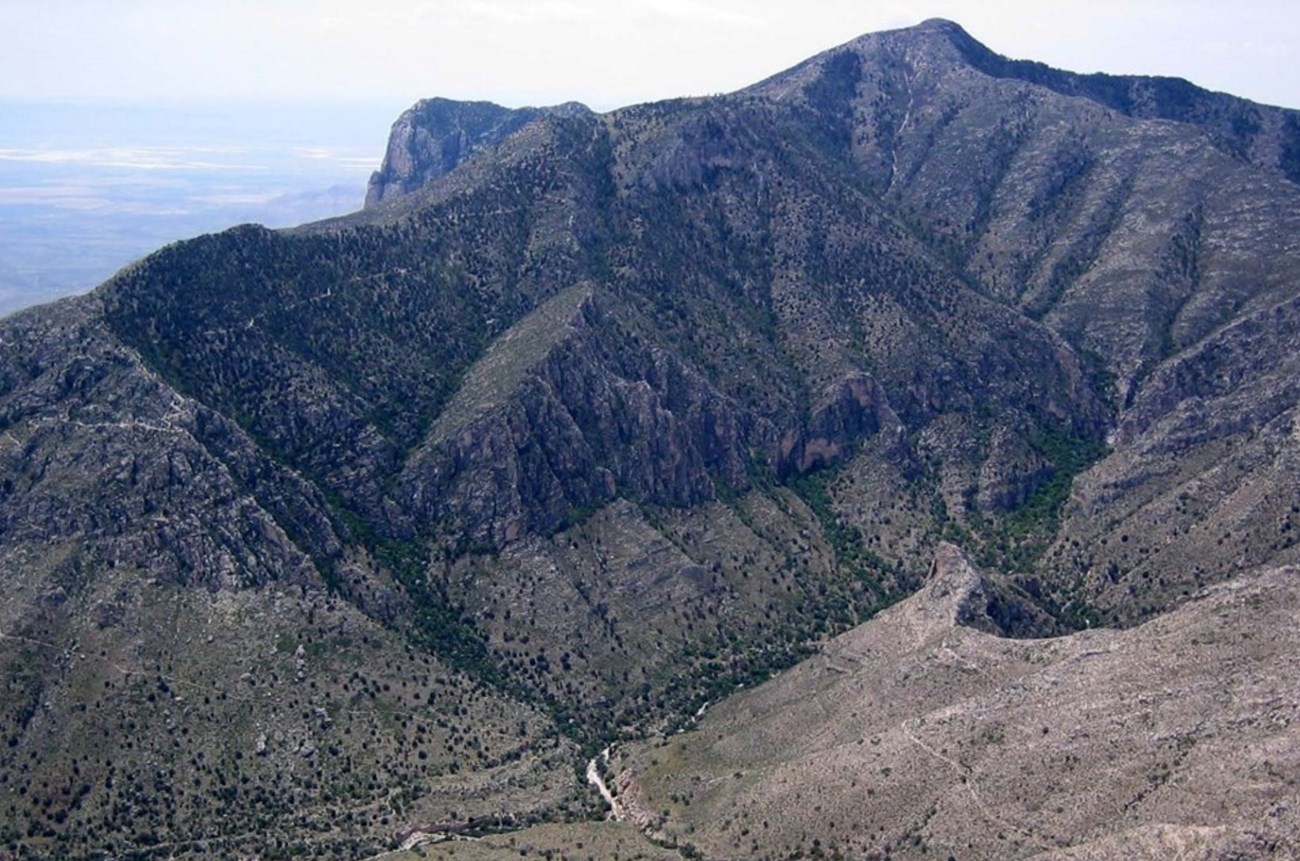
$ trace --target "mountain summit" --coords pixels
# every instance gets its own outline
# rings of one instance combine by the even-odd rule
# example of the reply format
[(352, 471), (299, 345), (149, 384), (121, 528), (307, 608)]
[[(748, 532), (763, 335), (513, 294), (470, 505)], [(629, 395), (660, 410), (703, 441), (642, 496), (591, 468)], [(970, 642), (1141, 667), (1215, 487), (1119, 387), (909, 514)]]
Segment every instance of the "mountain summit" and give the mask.
[(528, 123), (544, 115), (571, 115), (587, 111), (584, 105), (574, 102), (548, 108), (524, 108), (512, 110), (487, 102), (460, 102), (439, 98), (421, 101), (401, 115), (393, 126), (382, 167), (372, 175), (364, 204), (368, 209), (394, 197), (414, 191), (455, 168), (462, 161), (480, 149), (493, 146)]
[[(276, 855), (348, 858), (469, 832), (486, 841), (430, 843), (421, 850), (723, 858), (833, 854), (912, 857), (1123, 857), (1128, 834), (1149, 850), (1270, 857), (1292, 837), (1295, 669), (1245, 619), (1265, 606), (1290, 607), (1300, 508), (1300, 188), (1296, 183), (1300, 115), (1163, 79), (1074, 74), (996, 56), (948, 21), (865, 36), (736, 93), (593, 112), (574, 104), (533, 110), (429, 99), (400, 117), (362, 212), (281, 232), (250, 225), (164, 247), (85, 296), (0, 319), (0, 739), (0, 852), (19, 857)], [(1053, 733), (1054, 712), (1016, 685), (1096, 691), (1091, 642), (1133, 693)], [(1233, 701), (1249, 735), (1218, 719), (1193, 726), (1156, 685), (1175, 664), (1180, 687), (1208, 703)], [(644, 744), (825, 648), (827, 653), (727, 706), (657, 762)], [(1194, 750), (1232, 750), (1231, 805), (1199, 804), (1171, 775), (1201, 787), (1214, 757)], [(908, 666), (870, 693), (871, 725), (851, 701), (881, 657), (828, 643), (880, 645)], [(596, 825), (605, 804), (579, 774), (654, 800), (625, 822)], [(1205, 629), (1226, 612), (1233, 642), (1193, 640), (1204, 663), (1185, 667), (1168, 618)], [(1055, 774), (1088, 781), (1090, 813), (1034, 809), (1034, 799), (1065, 797)], [(755, 711), (786, 702), (811, 744), (795, 747)], [(1014, 788), (995, 751), (1014, 738), (1035, 778)], [(1098, 761), (1109, 749), (1146, 770), (1113, 769)], [(1221, 659), (1244, 667), (1239, 676), (1206, 670)], [(874, 818), (846, 820), (870, 795)], [(811, 756), (809, 769), (774, 755)]]

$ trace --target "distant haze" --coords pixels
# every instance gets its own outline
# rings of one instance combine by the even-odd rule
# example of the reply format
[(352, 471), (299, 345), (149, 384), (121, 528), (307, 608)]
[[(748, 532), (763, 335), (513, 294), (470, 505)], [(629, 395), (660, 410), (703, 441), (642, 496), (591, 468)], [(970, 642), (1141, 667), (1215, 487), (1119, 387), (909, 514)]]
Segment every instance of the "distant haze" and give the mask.
[(361, 206), (367, 175), (379, 164), (391, 115), (384, 109), (341, 105), (332, 109), (251, 104), (207, 108), (114, 104), (58, 104), (0, 103), (0, 310), (0, 314), (94, 287), (123, 265), (171, 241), (249, 221), (282, 227), (353, 211)]

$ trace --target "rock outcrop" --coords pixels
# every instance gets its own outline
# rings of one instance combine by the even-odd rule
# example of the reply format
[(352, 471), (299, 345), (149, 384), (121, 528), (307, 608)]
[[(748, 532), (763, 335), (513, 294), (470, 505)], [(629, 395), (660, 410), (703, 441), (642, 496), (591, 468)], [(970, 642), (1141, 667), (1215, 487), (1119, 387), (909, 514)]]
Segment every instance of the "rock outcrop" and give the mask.
[(715, 481), (737, 490), (747, 490), (748, 450), (761, 442), (761, 432), (746, 425), (744, 412), (669, 352), (646, 344), (620, 324), (589, 288), (578, 287), (557, 295), (500, 336), (467, 374), (460, 391), (434, 423), (426, 440), (404, 467), (396, 494), (413, 527), (434, 523), (445, 541), (497, 549), (528, 534), (550, 534), (571, 523), (576, 511), (590, 511), (621, 496), (659, 506), (686, 507), (716, 498)]
[[(941, 844), (964, 858), (962, 820), (1001, 830), (1018, 854), (1103, 850), (1122, 827), (1153, 846), (1205, 835), (1160, 830), (1169, 821), (1270, 836), (1261, 799), (1286, 803), (1287, 785), (1264, 761), (1287, 761), (1288, 692), (1266, 687), (1294, 668), (1246, 625), (1284, 623), (1240, 582), (1243, 570), (1300, 564), (1300, 343), (1300, 194), (1289, 162), (1296, 114), (1158, 81), (1078, 76), (993, 57), (948, 22), (861, 37), (739, 93), (594, 112), (425, 101), (401, 118), (364, 212), (283, 232), (247, 225), (162, 248), (85, 297), (0, 321), (0, 799), (0, 844), (27, 855), (271, 853), (270, 822), (282, 853), (357, 857), (410, 827), (490, 816), (580, 817), (568, 780), (579, 748), (676, 724), (743, 684), (751, 687), (887, 607), (880, 617), (789, 676), (808, 688), (767, 687), (739, 709), (786, 697), (801, 733), (735, 718), (713, 761), (740, 762), (768, 741), (816, 766), (771, 761), (788, 784), (760, 783), (773, 847), (814, 854), (798, 830), (866, 852), (886, 847), (845, 825), (867, 804), (852, 782), (869, 774), (890, 846)], [(753, 781), (721, 774), (705, 832), (718, 855), (751, 853), (762, 819), (733, 828)], [(1226, 801), (1204, 782), (1198, 749), (1241, 756), (1250, 803)], [(1067, 757), (1111, 743), (1147, 771), (1077, 768)], [(1248, 689), (1217, 672), (1162, 660), (1169, 647), (1231, 665)], [(1144, 628), (1040, 643), (1040, 636), (1156, 618)], [(1097, 641), (1151, 655), (1150, 666), (1086, 652)], [(1230, 745), (1221, 712), (1269, 757)], [(1172, 617), (1198, 630), (1195, 643), (1159, 626)], [(1074, 711), (1053, 711), (1047, 696), (1058, 680)], [(1205, 608), (1237, 639), (1215, 644)], [(1191, 726), (1178, 698), (1216, 717)], [(1091, 662), (1124, 684), (1102, 688)], [(1182, 795), (1166, 771), (1207, 794)]]
[(587, 107), (575, 102), (551, 107), (510, 109), (488, 102), (462, 102), (439, 98), (421, 101), (403, 113), (393, 125), (382, 165), (370, 178), (364, 206), (369, 208), (410, 193), (452, 170), (463, 161), (481, 150), (492, 148), (531, 121), (545, 115), (572, 115), (588, 112)]

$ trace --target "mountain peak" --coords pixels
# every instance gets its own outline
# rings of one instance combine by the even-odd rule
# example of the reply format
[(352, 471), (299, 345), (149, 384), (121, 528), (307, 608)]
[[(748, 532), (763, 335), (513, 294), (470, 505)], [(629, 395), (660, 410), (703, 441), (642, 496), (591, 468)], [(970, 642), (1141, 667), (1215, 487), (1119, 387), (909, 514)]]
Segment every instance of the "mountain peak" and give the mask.
[[(1274, 168), (1300, 155), (1298, 116), (1150, 80), (1073, 75), (998, 57), (947, 20), (861, 37), (745, 93), (639, 105), (595, 116), (481, 102), (422, 101), (397, 120), (383, 169), (372, 186), (378, 210), (282, 233), (251, 225), (175, 244), (122, 271), (94, 295), (0, 320), (0, 856), (142, 856), (166, 845), (179, 858), (277, 853), (355, 859), (387, 849), (395, 836), (494, 831), (545, 821), (562, 853), (610, 857), (627, 843), (578, 823), (584, 772), (618, 785), (630, 828), (646, 811), (664, 840), (642, 854), (720, 857), (1129, 857), (1133, 829), (1181, 821), (1241, 830), (1255, 852), (1257, 824), (1292, 797), (1299, 688), (1274, 695), (1270, 679), (1293, 678), (1300, 586), (1225, 598), (1214, 611), (1155, 624), (1139, 641), (1097, 631), (1059, 644), (1035, 641), (1051, 633), (1137, 623), (1241, 572), (1300, 560), (1300, 190)], [(623, 752), (640, 736), (666, 784), (624, 779)], [(1235, 701), (1241, 708), (1201, 731), (1207, 707)], [(702, 731), (678, 742), (663, 733), (700, 718)], [(1092, 853), (1086, 841), (1114, 839), (1116, 852)]]
[[(973, 37), (958, 23), (949, 19), (932, 17), (913, 25), (890, 30), (867, 33), (850, 42), (849, 46), (881, 45), (904, 46), (911, 48), (938, 52), (949, 55), (951, 59), (958, 60), (971, 50), (993, 53), (990, 49)], [(956, 48), (956, 54), (949, 53)]]
[(952, 20), (931, 17), (913, 26), (865, 34), (746, 88), (745, 93), (784, 99), (812, 99), (824, 115), (844, 119), (848, 104), (858, 98), (861, 81), (876, 75), (878, 94), (888, 102), (898, 93), (911, 94), (890, 110), (906, 116), (910, 97), (942, 91), (941, 78), (954, 71), (1007, 84), (1011, 88), (1027, 86), (1072, 98), (1080, 98), (1134, 119), (1171, 121), (1196, 127), (1222, 151), (1237, 159), (1278, 172), (1294, 183), (1300, 183), (1300, 111), (1261, 105), (1227, 94), (1210, 92), (1186, 80), (1169, 77), (1070, 72), (1037, 61), (1008, 58), (985, 45)]
[(401, 115), (393, 125), (382, 166), (370, 179), (365, 202), (366, 208), (372, 208), (388, 200), (409, 193), (448, 172), (477, 151), (492, 147), (537, 118), (547, 115), (572, 116), (588, 112), (586, 105), (572, 101), (549, 107), (508, 108), (488, 101), (460, 101), (439, 97), (421, 100)]
[(936, 32), (959, 33), (964, 34), (967, 32), (957, 23), (948, 19), (937, 17), (933, 17), (923, 21), (911, 28), (905, 28), (921, 32)]

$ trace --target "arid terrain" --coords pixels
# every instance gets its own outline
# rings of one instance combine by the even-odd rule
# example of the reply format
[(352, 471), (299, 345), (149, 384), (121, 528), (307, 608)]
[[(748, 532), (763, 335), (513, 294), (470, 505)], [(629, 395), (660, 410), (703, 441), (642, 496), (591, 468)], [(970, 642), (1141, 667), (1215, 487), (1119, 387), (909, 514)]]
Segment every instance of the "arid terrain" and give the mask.
[[(593, 112), (575, 103), (537, 110), (427, 99), (400, 116), (361, 212), (282, 231), (247, 225), (166, 246), (85, 295), (0, 319), (0, 857), (25, 858), (570, 857), (1295, 858), (1296, 574), (1300, 556), (1300, 115), (1169, 79), (1072, 73), (997, 56), (947, 20), (856, 38), (739, 92)], [(617, 823), (587, 776), (592, 761), (627, 816)]]
[(982, 579), (955, 547), (943, 545), (931, 578), (917, 594), (828, 644), (822, 653), (758, 688), (715, 704), (691, 731), (622, 750), (615, 766), (629, 818), (666, 843), (692, 845), (707, 858), (785, 858), (796, 854), (878, 858), (1170, 858), (1287, 857), (1296, 847), (1300, 696), (1292, 682), (1299, 661), (1293, 621), (1300, 606), (1300, 577), (1294, 568), (1254, 572), (1204, 591), (1174, 611), (1128, 631), (1095, 630), (1047, 640), (1009, 640), (967, 627), (962, 621), (987, 606)]

